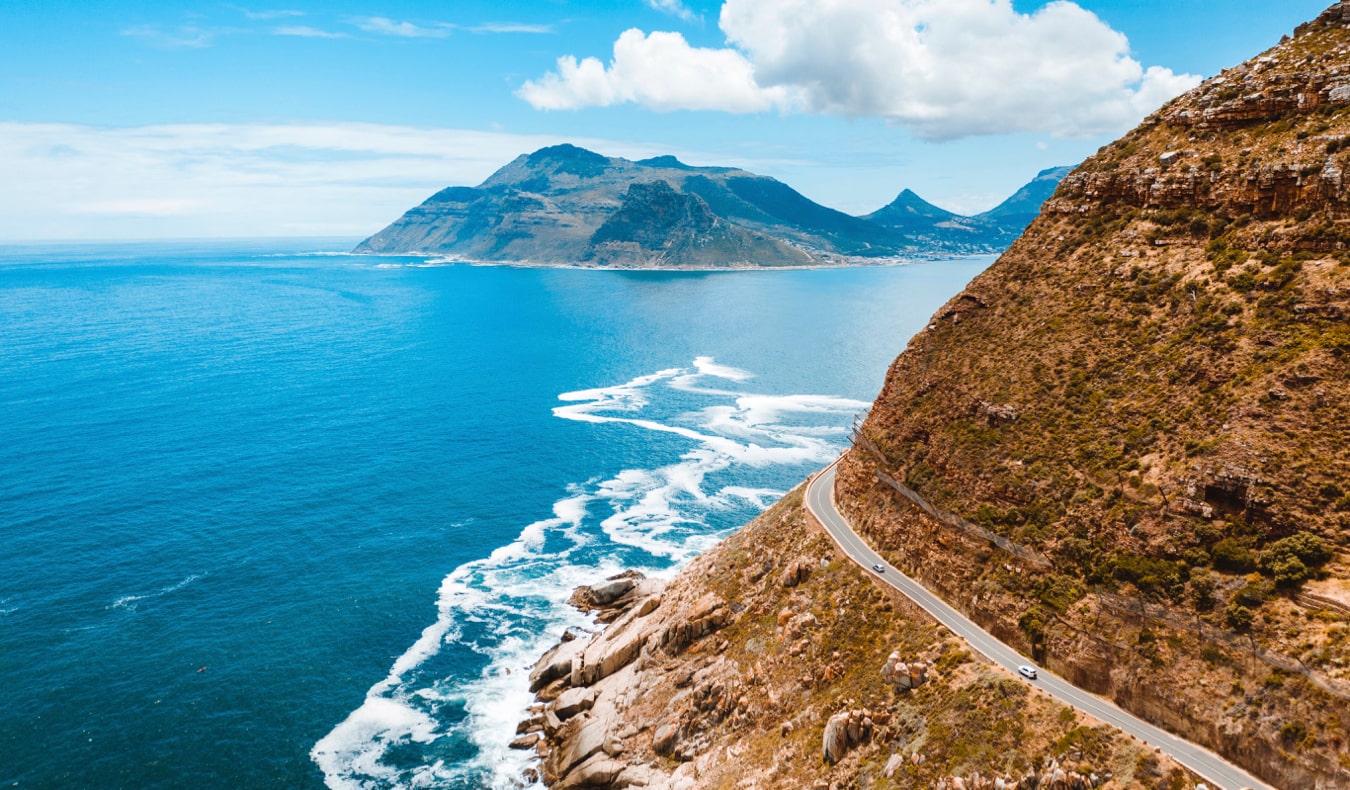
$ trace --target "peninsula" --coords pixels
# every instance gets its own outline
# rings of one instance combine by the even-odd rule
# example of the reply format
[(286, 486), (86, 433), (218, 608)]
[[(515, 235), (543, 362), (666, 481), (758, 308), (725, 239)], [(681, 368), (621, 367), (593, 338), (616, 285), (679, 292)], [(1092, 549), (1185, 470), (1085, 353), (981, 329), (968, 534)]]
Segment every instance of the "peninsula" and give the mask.
[[(1047, 171), (999, 207), (977, 217), (960, 217), (903, 193), (895, 203), (867, 217), (854, 217), (816, 203), (776, 179), (729, 167), (693, 167), (669, 155), (630, 162), (564, 143), (518, 157), (476, 187), (451, 187), (440, 191), (359, 245), (356, 253), (426, 253), (473, 261), (622, 268), (696, 268), (701, 269), (837, 265), (897, 258), (931, 258), (994, 252), (1005, 248), (1024, 226), (1065, 170)], [(916, 214), (914, 199), (925, 208)]]

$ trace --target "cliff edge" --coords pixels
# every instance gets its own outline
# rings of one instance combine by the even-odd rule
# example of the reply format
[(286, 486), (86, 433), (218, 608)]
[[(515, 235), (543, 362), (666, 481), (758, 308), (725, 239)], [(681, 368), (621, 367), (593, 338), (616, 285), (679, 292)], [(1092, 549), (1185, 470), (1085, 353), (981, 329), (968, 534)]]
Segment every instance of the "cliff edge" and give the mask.
[[(839, 475), (839, 504), (888, 557), (989, 629), (1077, 683), (1230, 758), (1278, 787), (1350, 787), (1350, 560), (1350, 279), (1350, 58), (1350, 4), (1339, 3), (1271, 50), (1174, 100), (1065, 178), (1038, 218), (1001, 259), (940, 310), (897, 360)], [(939, 522), (917, 509), (905, 491), (958, 518)], [(999, 534), (1011, 552), (954, 525), (962, 521)], [(1048, 569), (1026, 560), (1048, 557)]]

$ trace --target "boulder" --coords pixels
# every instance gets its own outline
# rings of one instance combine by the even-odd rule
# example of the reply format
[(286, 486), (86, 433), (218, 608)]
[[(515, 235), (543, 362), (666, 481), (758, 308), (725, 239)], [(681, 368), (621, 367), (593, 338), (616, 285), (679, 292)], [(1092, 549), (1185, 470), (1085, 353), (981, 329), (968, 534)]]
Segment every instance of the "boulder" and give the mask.
[(653, 752), (659, 755), (668, 755), (674, 752), (679, 742), (680, 730), (678, 722), (674, 721), (668, 721), (657, 727), (653, 735), (652, 744)]
[(637, 580), (630, 577), (607, 581), (590, 587), (590, 596), (597, 605), (609, 605), (636, 586)]
[(572, 670), (573, 658), (581, 653), (585, 646), (585, 640), (574, 640), (563, 642), (543, 656), (536, 664), (530, 675), (530, 688), (531, 692), (537, 692), (555, 680), (569, 676)]
[(591, 708), (595, 702), (596, 692), (592, 689), (581, 687), (579, 688), (571, 688), (561, 694), (554, 703), (552, 709), (560, 720), (568, 719)]
[(781, 578), (781, 585), (785, 588), (791, 588), (804, 583), (810, 579), (814, 564), (810, 559), (801, 558), (791, 563), (785, 568)]
[(892, 755), (888, 760), (883, 770), (884, 776), (889, 779), (894, 777), (895, 774), (902, 768), (905, 761), (903, 755), (897, 753)]
[(518, 737), (510, 742), (509, 748), (514, 749), (522, 750), (534, 748), (544, 736), (539, 732), (532, 732)]
[(545, 764), (545, 773), (550, 776), (560, 778), (568, 774), (572, 768), (594, 754), (603, 750), (611, 728), (611, 721), (607, 716), (598, 718), (576, 719), (570, 720), (566, 729), (560, 732), (561, 745), (550, 754)]
[(572, 788), (595, 787), (622, 787), (614, 782), (627, 766), (623, 762), (615, 760), (602, 753), (592, 756), (571, 770), (552, 786), (553, 790), (572, 790)]
[(822, 738), (822, 755), (825, 762), (829, 764), (835, 764), (840, 760), (847, 750), (848, 746), (847, 728), (850, 714), (846, 711), (835, 714), (828, 720)]

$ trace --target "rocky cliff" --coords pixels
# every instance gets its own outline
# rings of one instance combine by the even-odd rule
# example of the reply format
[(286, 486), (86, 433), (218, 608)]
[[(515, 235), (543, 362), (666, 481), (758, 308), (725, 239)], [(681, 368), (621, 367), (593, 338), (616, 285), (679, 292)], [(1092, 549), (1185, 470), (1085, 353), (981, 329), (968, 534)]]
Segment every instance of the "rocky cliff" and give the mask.
[[(608, 157), (570, 145), (558, 145), (516, 158), (477, 187), (447, 187), (356, 247), (358, 253), (439, 253), (468, 260), (642, 268), (708, 268), (837, 264), (896, 256), (933, 257), (1003, 249), (1022, 228), (1008, 219), (971, 220), (944, 212), (948, 219), (894, 227), (851, 216), (817, 204), (777, 180), (733, 168), (691, 167), (670, 156), (634, 161)], [(963, 222), (979, 230), (949, 231)]]
[[(1279, 787), (1350, 787), (1350, 459), (1350, 187), (1342, 175), (1350, 164), (1350, 4), (1340, 3), (1261, 56), (1218, 75), (1168, 105), (1065, 177), (1041, 215), (1001, 259), (942, 309), (896, 361), (840, 472), (840, 504), (887, 555), (984, 625), (1074, 681), (1220, 752)], [(916, 500), (955, 518), (934, 519)]]

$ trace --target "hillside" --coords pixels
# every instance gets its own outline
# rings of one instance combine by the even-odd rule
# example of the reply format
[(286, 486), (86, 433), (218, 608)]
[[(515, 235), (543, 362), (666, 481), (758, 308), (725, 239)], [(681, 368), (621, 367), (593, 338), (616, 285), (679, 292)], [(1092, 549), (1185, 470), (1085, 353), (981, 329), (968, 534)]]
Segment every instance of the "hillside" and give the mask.
[(572, 635), (540, 660), (530, 676), (540, 700), (520, 726), (515, 748), (539, 750), (541, 778), (552, 788), (781, 788), (912, 787), (987, 790), (997, 787), (1130, 788), (1195, 788), (1195, 778), (1144, 744), (1077, 713), (972, 656), (968, 649), (907, 602), (864, 576), (803, 512), (800, 488), (717, 547), (700, 557), (670, 583), (622, 576), (579, 590), (572, 600), (611, 624), (592, 639)]
[[(1340, 3), (1270, 52), (1214, 78), (1166, 106), (1065, 178), (1041, 215), (1001, 259), (940, 311), (897, 360), (840, 473), (839, 503), (891, 557), (976, 619), (1066, 676), (1211, 747), (1281, 787), (1350, 787), (1346, 728), (1350, 720), (1350, 435), (1350, 194), (1342, 177), (1350, 158), (1350, 5)], [(920, 513), (899, 489), (1050, 559), (1044, 570)]]
[[(1225, 756), (1279, 788), (1350, 788), (1350, 202), (1350, 2), (1337, 4), (1270, 51), (1173, 101), (1065, 178), (1042, 213), (1005, 255), (939, 311), (896, 361), (839, 469), (838, 506), (889, 561), (1058, 674)], [(541, 697), (518, 745), (541, 750), (543, 776), (552, 787), (1115, 787), (1190, 788), (1198, 781), (1113, 729), (1085, 720), (991, 668), (839, 555), (804, 512), (797, 491), (664, 584), (613, 580), (577, 597), (613, 623), (597, 637), (565, 640), (531, 675)]]
[(1003, 249), (1022, 228), (980, 220), (978, 234), (947, 232), (946, 225), (977, 222), (942, 212), (953, 219), (935, 231), (932, 222), (890, 227), (819, 205), (777, 180), (733, 168), (688, 166), (670, 155), (637, 161), (607, 157), (572, 145), (558, 145), (516, 158), (477, 187), (451, 187), (440, 191), (355, 248), (357, 253), (433, 253), (467, 260), (644, 268), (722, 268), (726, 267), (824, 265), (891, 257), (939, 257)]

